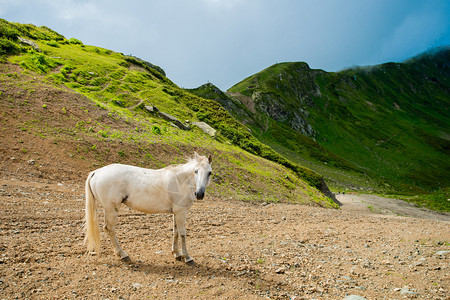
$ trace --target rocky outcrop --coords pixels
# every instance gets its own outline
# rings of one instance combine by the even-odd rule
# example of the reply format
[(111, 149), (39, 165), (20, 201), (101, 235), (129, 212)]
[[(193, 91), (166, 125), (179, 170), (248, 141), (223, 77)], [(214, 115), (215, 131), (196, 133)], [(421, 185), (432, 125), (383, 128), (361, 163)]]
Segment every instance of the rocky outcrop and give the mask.
[[(180, 129), (185, 130), (189, 130), (192, 128), (187, 120), (185, 124), (182, 122), (175, 117), (167, 113), (160, 111), (156, 106), (150, 105), (145, 105), (143, 108), (148, 112), (171, 123), (174, 126)], [(213, 138), (217, 137), (216, 136), (216, 130), (206, 123), (204, 122), (194, 122), (191, 124), (200, 128), (200, 129)]]
[(132, 63), (134, 63), (138, 65), (140, 65), (145, 68), (146, 67), (154, 70), (161, 74), (161, 75), (166, 76), (166, 74), (164, 70), (160, 67), (151, 63), (134, 56), (130, 55), (125, 57), (126, 60)]
[(171, 123), (178, 128), (184, 130), (190, 130), (190, 128), (189, 124), (185, 124), (179, 120), (175, 117), (167, 113), (161, 111), (155, 106), (150, 105), (146, 105), (145, 104), (144, 109), (150, 113), (154, 114), (159, 117)]
[(202, 122), (193, 122), (192, 124), (198, 127), (202, 130), (207, 134), (213, 138), (217, 137), (216, 136), (216, 130), (207, 124), (208, 123)]
[(251, 95), (255, 105), (259, 111), (267, 115), (277, 121), (288, 125), (295, 130), (307, 136), (314, 138), (317, 134), (312, 127), (307, 121), (308, 114), (307, 110), (298, 109), (294, 109), (288, 106), (285, 102), (281, 100), (275, 95), (268, 93), (261, 93), (256, 91)]
[(190, 129), (189, 125), (186, 125), (179, 120), (175, 117), (167, 113), (166, 113), (159, 111), (158, 112), (158, 116), (165, 120), (170, 122), (174, 124), (177, 127), (183, 130), (188, 130)]
[(342, 206), (342, 203), (338, 200), (337, 199), (335, 195), (331, 192), (324, 179), (323, 178), (321, 179), (322, 183), (320, 189), (321, 192), (326, 196), (331, 199), (332, 199), (333, 202), (340, 206)]
[(17, 39), (22, 43), (30, 46), (34, 48), (36, 51), (41, 52), (41, 50), (37, 44), (31, 40), (18, 36)]

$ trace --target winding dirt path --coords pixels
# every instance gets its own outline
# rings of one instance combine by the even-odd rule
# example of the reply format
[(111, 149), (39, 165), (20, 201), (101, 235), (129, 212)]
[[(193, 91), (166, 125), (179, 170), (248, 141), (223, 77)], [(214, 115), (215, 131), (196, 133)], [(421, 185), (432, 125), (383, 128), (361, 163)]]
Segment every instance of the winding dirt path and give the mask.
[(341, 208), (345, 211), (364, 214), (376, 213), (377, 214), (392, 215), (410, 217), (450, 222), (450, 215), (447, 213), (441, 213), (424, 208), (420, 208), (408, 202), (397, 199), (380, 197), (380, 196), (364, 194), (340, 194), (335, 197), (343, 204)]
[(127, 108), (127, 109), (132, 110), (141, 105), (144, 101), (143, 99), (139, 99), (141, 100), (136, 104), (132, 106), (128, 107)]

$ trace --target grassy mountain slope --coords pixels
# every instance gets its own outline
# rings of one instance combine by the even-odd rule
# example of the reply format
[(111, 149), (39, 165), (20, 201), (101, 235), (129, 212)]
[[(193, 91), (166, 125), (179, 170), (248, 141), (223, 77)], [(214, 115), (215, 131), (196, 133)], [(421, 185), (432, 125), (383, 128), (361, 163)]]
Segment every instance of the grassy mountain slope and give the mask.
[[(0, 19), (0, 51), (3, 55), (0, 74), (2, 115), (2, 157), (5, 174), (13, 174), (17, 163), (21, 163), (24, 172), (51, 179), (53, 175), (50, 169), (68, 165), (71, 171), (64, 171), (69, 179), (78, 180), (91, 169), (112, 162), (120, 162), (156, 168), (172, 163), (180, 163), (195, 150), (201, 153), (213, 153), (215, 175), (211, 189), (212, 196), (249, 200), (302, 203), (317, 203), (324, 206), (336, 206), (316, 188), (322, 187), (321, 176), (308, 169), (288, 161), (270, 148), (262, 144), (249, 133), (247, 128), (240, 123), (216, 102), (192, 95), (179, 88), (168, 79), (161, 68), (132, 57), (94, 46), (85, 45), (79, 40), (66, 38), (48, 28), (7, 22)], [(153, 105), (183, 121), (205, 121), (220, 132), (215, 141), (195, 127), (188, 131), (181, 130), (144, 109), (144, 105)], [(37, 160), (32, 164), (25, 164), (30, 160)]]
[[(349, 183), (379, 190), (426, 191), (448, 186), (450, 182), (448, 174), (450, 163), (448, 156), (449, 145), (450, 69), (450, 48), (444, 48), (417, 57), (404, 63), (391, 63), (370, 67), (350, 69), (335, 73), (310, 69), (305, 62), (277, 64), (247, 78), (229, 89), (229, 94), (242, 103), (254, 114), (265, 116), (267, 125), (262, 127), (261, 122), (254, 122), (260, 140), (283, 152), (296, 161), (311, 160), (310, 167), (324, 174), (341, 186)], [(329, 151), (324, 157), (312, 154), (314, 150), (305, 156), (302, 149), (286, 142), (299, 133), (313, 140)], [(347, 180), (348, 172), (362, 175)]]

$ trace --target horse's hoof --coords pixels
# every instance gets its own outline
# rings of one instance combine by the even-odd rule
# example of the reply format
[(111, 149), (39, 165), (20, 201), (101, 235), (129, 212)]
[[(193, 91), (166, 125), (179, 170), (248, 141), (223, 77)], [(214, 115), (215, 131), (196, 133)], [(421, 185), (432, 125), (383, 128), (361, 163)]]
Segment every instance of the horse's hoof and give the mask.
[(174, 258), (178, 261), (181, 261), (183, 257), (180, 255), (181, 256), (177, 256)]
[(194, 266), (195, 265), (195, 261), (193, 259), (189, 261), (186, 261), (186, 264), (189, 266)]
[(131, 263), (131, 260), (129, 256), (127, 256), (122, 258), (121, 257), (121, 261), (127, 263)]

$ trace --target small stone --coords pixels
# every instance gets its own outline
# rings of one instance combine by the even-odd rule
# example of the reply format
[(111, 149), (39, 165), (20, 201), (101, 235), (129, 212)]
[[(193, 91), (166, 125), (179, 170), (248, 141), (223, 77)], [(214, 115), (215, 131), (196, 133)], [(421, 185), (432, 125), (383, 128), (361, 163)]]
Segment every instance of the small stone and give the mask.
[(367, 299), (361, 296), (355, 295), (348, 295), (350, 296), (346, 296), (346, 297), (342, 299), (345, 300), (367, 300)]
[(403, 295), (415, 295), (415, 296), (419, 295), (419, 294), (409, 289), (409, 287), (404, 287), (400, 290), (400, 294)]
[(426, 258), (422, 258), (420, 259), (416, 262), (413, 264), (416, 266), (423, 266), (425, 259)]
[(138, 283), (133, 283), (132, 286), (132, 288), (136, 290), (142, 288), (142, 284)]
[(344, 280), (350, 280), (352, 279), (348, 276), (344, 276), (346, 275), (340, 277)]
[(284, 267), (282, 267), (278, 268), (276, 271), (275, 269), (275, 273), (280, 274), (284, 274), (286, 270)]
[(28, 160), (28, 164), (30, 165), (34, 165), (35, 163), (36, 162), (32, 159), (30, 160)]
[(157, 107), (155, 106), (148, 105), (144, 106), (144, 109), (151, 113), (157, 112), (159, 111)]
[(446, 255), (446, 254), (450, 253), (450, 251), (442, 250), (444, 251), (439, 251), (435, 253), (435, 255), (440, 256)]

